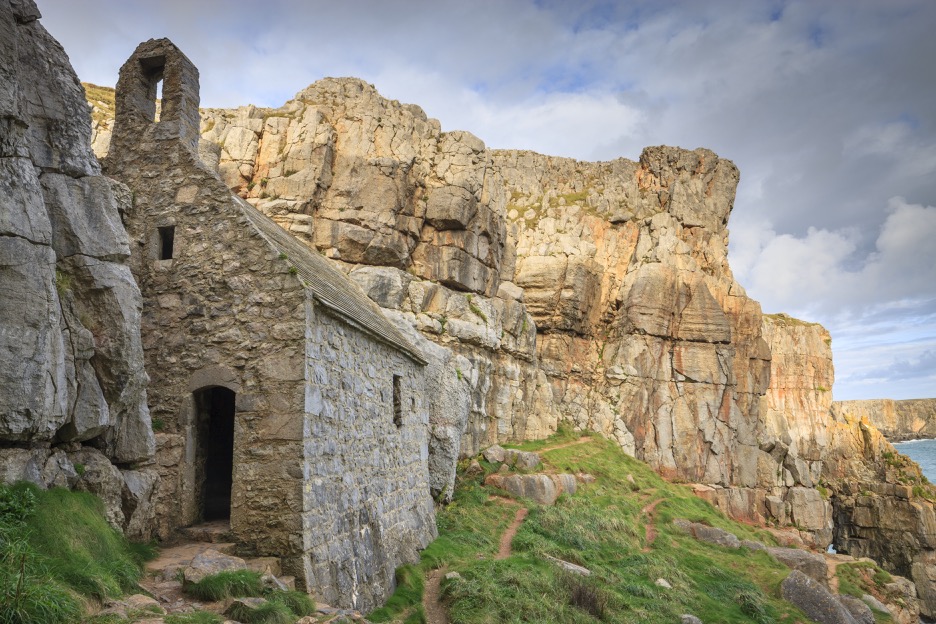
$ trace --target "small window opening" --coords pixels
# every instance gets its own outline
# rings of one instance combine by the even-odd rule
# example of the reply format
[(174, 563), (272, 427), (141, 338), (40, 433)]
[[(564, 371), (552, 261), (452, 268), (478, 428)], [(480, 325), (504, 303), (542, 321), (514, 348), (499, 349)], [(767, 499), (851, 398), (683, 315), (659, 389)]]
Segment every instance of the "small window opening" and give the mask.
[(163, 80), (160, 78), (156, 84), (156, 88), (155, 111), (154, 122), (159, 122), (161, 113), (162, 106), (162, 102)]
[(393, 415), (394, 423), (398, 428), (402, 426), (403, 422), (402, 405), (402, 394), (401, 390), (402, 380), (401, 376), (397, 375), (393, 375)]
[(174, 226), (158, 227), (159, 235), (159, 259), (164, 260), (173, 259), (174, 243)]

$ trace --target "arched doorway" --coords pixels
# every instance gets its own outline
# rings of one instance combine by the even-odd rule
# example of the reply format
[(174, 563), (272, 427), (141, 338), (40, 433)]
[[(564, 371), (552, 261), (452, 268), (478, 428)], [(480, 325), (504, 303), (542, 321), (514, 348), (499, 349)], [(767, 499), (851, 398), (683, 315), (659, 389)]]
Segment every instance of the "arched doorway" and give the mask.
[(225, 387), (214, 386), (197, 390), (194, 394), (196, 410), (197, 443), (198, 455), (196, 467), (196, 483), (201, 485), (197, 496), (203, 521), (229, 519), (231, 514), (231, 493), (232, 489), (235, 403), (235, 392)]

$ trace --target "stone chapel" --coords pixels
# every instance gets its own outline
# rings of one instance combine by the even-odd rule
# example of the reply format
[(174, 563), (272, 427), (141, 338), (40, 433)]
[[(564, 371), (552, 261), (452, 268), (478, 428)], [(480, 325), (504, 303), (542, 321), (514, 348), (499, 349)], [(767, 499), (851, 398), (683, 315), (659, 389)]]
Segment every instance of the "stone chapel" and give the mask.
[[(213, 520), (230, 522), (230, 536), (245, 555), (281, 557), (284, 571), (325, 602), (366, 609), (382, 602), (393, 588), (395, 567), (415, 559), (436, 533), (428, 478), (428, 410), (424, 358), (358, 286), (327, 260), (234, 194), (199, 158), (199, 86), (197, 69), (171, 41), (162, 39), (143, 42), (121, 68), (116, 91), (116, 120), (105, 172), (131, 189), (132, 201), (122, 216), (131, 239), (131, 268), (143, 294), (143, 337), (150, 409), (155, 422), (185, 439), (179, 463), (171, 478), (177, 493), (160, 522), (171, 529)], [(159, 83), (163, 91), (159, 110), (156, 104)]]

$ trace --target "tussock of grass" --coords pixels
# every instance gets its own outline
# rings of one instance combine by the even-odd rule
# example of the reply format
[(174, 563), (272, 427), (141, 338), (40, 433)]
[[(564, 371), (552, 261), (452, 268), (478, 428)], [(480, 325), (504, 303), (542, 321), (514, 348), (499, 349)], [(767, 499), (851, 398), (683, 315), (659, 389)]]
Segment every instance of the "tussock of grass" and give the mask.
[(228, 598), (237, 597), (260, 596), (263, 592), (263, 586), (260, 573), (249, 570), (237, 570), (233, 571), (224, 571), (206, 577), (196, 583), (186, 583), (183, 588), (184, 593), (200, 600), (216, 602)]
[(32, 484), (19, 483), (14, 485), (0, 485), (0, 623), (38, 623), (51, 624), (80, 621), (83, 596), (100, 600), (117, 597), (128, 591), (134, 591), (141, 574), (141, 564), (149, 547), (133, 548), (122, 535), (110, 527), (104, 518), (102, 503), (91, 494), (60, 489), (41, 490)]
[(313, 614), (316, 610), (316, 604), (307, 593), (291, 590), (289, 591), (277, 591), (265, 596), (269, 601), (276, 602), (285, 606), (295, 615), (301, 617)]
[(287, 606), (281, 603), (272, 601), (268, 601), (255, 609), (249, 608), (239, 603), (233, 603), (226, 613), (232, 619), (245, 624), (295, 624), (296, 617)]

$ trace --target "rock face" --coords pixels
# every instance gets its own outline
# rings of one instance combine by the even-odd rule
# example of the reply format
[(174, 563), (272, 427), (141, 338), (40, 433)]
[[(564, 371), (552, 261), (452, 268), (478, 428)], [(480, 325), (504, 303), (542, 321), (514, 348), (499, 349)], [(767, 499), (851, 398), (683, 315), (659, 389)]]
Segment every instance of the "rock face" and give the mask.
[(893, 400), (889, 399), (838, 401), (832, 404), (833, 411), (841, 417), (847, 413), (858, 419), (865, 419), (876, 428), (891, 442), (898, 442), (907, 440), (936, 438), (936, 399)]
[[(0, 5), (0, 215), (0, 423), (0, 446), (20, 446), (0, 449), (9, 468), (28, 447), (30, 457), (48, 457), (37, 480), (28, 460), (13, 472), (43, 485), (102, 486), (117, 498), (107, 503), (109, 520), (119, 528), (128, 528), (129, 516), (121, 511), (122, 476), (132, 472), (135, 485), (155, 474), (152, 468), (128, 469), (153, 458), (154, 440), (146, 399), (146, 379), (140, 335), (141, 297), (128, 265), (130, 251), (121, 216), (129, 204), (128, 189), (104, 177), (90, 148), (91, 130), (85, 95), (62, 49), (38, 22), (39, 13), (31, 0), (1, 0)], [(87, 475), (75, 480), (74, 453), (84, 453), (107, 464), (98, 484)], [(137, 522), (128, 531), (135, 536), (147, 537), (150, 530)], [(129, 496), (145, 495), (145, 486)]]

